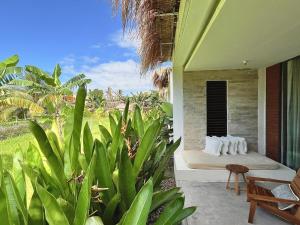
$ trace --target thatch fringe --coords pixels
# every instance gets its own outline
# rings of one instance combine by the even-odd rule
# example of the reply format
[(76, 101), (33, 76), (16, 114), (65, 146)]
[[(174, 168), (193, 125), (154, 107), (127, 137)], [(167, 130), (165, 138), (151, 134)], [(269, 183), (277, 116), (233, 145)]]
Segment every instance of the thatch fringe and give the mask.
[(112, 0), (114, 12), (116, 12), (121, 8), (123, 28), (131, 30), (133, 27), (137, 27), (137, 34), (141, 40), (141, 45), (139, 51), (141, 59), (141, 73), (144, 74), (150, 70), (154, 70), (160, 63), (171, 59), (173, 47), (177, 19), (176, 12), (178, 12), (179, 4), (179, 0)]
[(169, 84), (169, 82), (170, 76), (172, 72), (172, 68), (168, 67), (166, 68), (161, 68), (157, 70), (154, 71), (152, 78), (153, 83), (154, 87), (159, 88), (157, 89), (161, 90), (165, 88), (168, 88)]

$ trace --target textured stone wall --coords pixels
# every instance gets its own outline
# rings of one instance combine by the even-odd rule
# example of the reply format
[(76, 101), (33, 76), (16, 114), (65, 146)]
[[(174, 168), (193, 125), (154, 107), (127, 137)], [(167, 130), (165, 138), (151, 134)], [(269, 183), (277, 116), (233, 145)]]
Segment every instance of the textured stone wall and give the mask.
[(257, 144), (258, 124), (257, 120), (258, 102), (258, 79), (257, 70), (220, 70), (216, 71), (208, 71), (186, 72), (183, 76), (184, 127), (184, 150), (202, 150), (205, 144), (206, 128), (206, 81), (219, 80), (224, 80), (228, 81), (228, 134), (235, 136), (245, 137), (248, 143), (248, 148), (251, 150), (257, 151)]

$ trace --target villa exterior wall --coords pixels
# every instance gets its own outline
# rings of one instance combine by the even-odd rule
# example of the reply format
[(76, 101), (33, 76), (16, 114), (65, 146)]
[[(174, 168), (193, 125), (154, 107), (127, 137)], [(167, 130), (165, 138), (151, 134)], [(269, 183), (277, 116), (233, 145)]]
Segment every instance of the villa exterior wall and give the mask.
[(258, 75), (257, 70), (218, 70), (216, 71), (208, 71), (186, 72), (183, 75), (183, 106), (184, 128), (184, 150), (201, 150), (205, 147), (206, 125), (206, 81), (219, 80), (224, 80), (228, 81), (227, 90), (228, 88), (228, 134), (235, 136), (245, 137), (248, 143), (248, 149), (257, 151), (258, 145)]

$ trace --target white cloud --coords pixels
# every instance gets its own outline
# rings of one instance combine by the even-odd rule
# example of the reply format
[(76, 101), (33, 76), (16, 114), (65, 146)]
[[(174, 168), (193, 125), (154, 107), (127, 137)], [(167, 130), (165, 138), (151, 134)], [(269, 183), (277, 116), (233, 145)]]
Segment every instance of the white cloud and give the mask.
[(100, 43), (96, 43), (96, 44), (89, 46), (92, 48), (98, 49), (104, 46)]
[(106, 90), (109, 86), (114, 89), (119, 89), (123, 90), (128, 93), (133, 92), (148, 90), (152, 89), (152, 84), (150, 76), (141, 77), (139, 71), (139, 64), (131, 59), (126, 61), (113, 61), (106, 63), (99, 64), (88, 68), (87, 67), (81, 72), (85, 74), (88, 78), (92, 79), (92, 83), (88, 87), (92, 89), (97, 88)]
[(114, 34), (112, 35), (112, 39), (113, 43), (122, 48), (134, 50), (136, 52), (138, 49), (140, 45), (140, 40), (137, 34), (137, 31), (135, 30), (131, 30), (133, 31), (123, 33), (123, 32), (121, 29)]
[(62, 65), (66, 65), (73, 64), (75, 61), (75, 56), (71, 54), (67, 56), (62, 59), (59, 63)]
[(84, 56), (82, 57), (81, 57), (84, 63), (90, 64), (94, 64), (98, 62), (99, 62), (100, 58), (96, 56)]
[(76, 72), (75, 67), (74, 65), (76, 60), (74, 55), (70, 54), (72, 55), (69, 55), (63, 58), (59, 63), (61, 65), (63, 73), (70, 74), (75, 74)]

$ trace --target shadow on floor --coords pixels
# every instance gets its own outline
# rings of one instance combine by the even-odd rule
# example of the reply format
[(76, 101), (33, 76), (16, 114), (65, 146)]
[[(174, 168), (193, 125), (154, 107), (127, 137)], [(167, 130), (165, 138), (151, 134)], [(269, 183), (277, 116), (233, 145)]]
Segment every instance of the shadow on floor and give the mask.
[[(232, 189), (232, 191), (226, 191), (226, 183), (206, 183), (186, 181), (177, 181), (177, 186), (182, 188), (185, 195), (186, 202), (186, 206), (197, 206), (197, 211), (184, 222), (183, 225), (247, 225), (249, 208), (249, 204), (246, 200), (246, 191), (241, 191), (241, 196), (237, 196)], [(284, 225), (288, 224), (279, 218), (268, 213), (258, 207), (254, 220), (254, 224), (261, 225)], [(242, 185), (241, 189), (246, 189)]]

